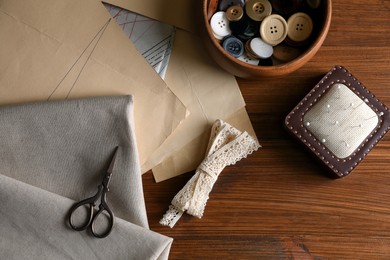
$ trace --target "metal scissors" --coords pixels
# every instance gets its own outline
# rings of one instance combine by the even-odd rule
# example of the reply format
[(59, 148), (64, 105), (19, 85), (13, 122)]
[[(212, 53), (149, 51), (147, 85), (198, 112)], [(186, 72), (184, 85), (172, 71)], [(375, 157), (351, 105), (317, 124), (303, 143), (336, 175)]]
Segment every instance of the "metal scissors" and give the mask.
[[(114, 222), (114, 215), (111, 209), (107, 204), (106, 198), (106, 194), (109, 190), (108, 188), (113, 170), (114, 166), (117, 156), (117, 152), (119, 147), (117, 146), (112, 157), (111, 162), (107, 170), (102, 182), (98, 187), (98, 192), (93, 196), (89, 198), (83, 200), (77, 203), (72, 206), (69, 212), (69, 216), (68, 220), (70, 225), (73, 230), (80, 231), (87, 229), (89, 227), (91, 228), (91, 232), (95, 237), (99, 238), (103, 238), (109, 235), (112, 229)], [(72, 216), (76, 219), (75, 212), (79, 210), (82, 211), (82, 207), (87, 207), (88, 211), (84, 223), (79, 225), (74, 223), (74, 218), (72, 221)], [(96, 222), (99, 217), (102, 218), (106, 217), (108, 221), (107, 226), (102, 233), (97, 231), (95, 226)], [(98, 211), (94, 214), (96, 203), (100, 198), (100, 202)], [(104, 211), (109, 214), (103, 214)]]

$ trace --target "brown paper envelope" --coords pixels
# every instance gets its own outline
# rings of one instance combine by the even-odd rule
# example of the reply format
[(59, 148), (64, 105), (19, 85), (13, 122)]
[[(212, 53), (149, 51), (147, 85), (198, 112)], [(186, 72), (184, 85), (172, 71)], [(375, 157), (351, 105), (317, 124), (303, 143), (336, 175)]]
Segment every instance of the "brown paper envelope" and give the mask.
[[(192, 94), (188, 89), (197, 88), (198, 84), (196, 80), (192, 81), (194, 85), (189, 88), (181, 87), (179, 82), (184, 82), (189, 81), (197, 71), (190, 70), (186, 70), (187, 76), (180, 72), (181, 64), (194, 62), (191, 59), (187, 60), (187, 54), (186, 49), (190, 49), (190, 47), (180, 47), (182, 40), (176, 40), (174, 46), (172, 56), (176, 56), (177, 52), (180, 59), (171, 58), (168, 68), (168, 73), (170, 76), (166, 79), (167, 85), (176, 84), (177, 88), (172, 86), (173, 91), (181, 98), (190, 112), (190, 115), (142, 167), (142, 172), (145, 172), (151, 168), (157, 181), (166, 179), (194, 169), (198, 166), (198, 162), (202, 160), (207, 143), (209, 128), (213, 122), (214, 117), (204, 117), (201, 111), (205, 111), (201, 105), (197, 104), (191, 106), (192, 101), (199, 98)], [(166, 1), (151, 0), (141, 1), (113, 0), (107, 0), (107, 2), (138, 13), (192, 32), (197, 32), (195, 16), (197, 7), (195, 1), (170, 0)], [(246, 130), (256, 136), (253, 130), (248, 116), (244, 108), (231, 116), (230, 121), (235, 122), (235, 127)], [(202, 45), (202, 43), (191, 34), (185, 35), (178, 30), (178, 37), (186, 37), (187, 41), (186, 45), (196, 42), (196, 45)], [(204, 71), (203, 77), (214, 79), (217, 65), (213, 64), (210, 70)], [(221, 83), (227, 85), (236, 84), (235, 78), (225, 73), (225, 82)], [(203, 127), (203, 132), (197, 134), (199, 136), (188, 142), (190, 136), (194, 128), (199, 130)], [(225, 118), (229, 116), (231, 111), (223, 111), (219, 118)], [(203, 97), (209, 102), (213, 103), (216, 99), (207, 95)], [(230, 94), (235, 95), (223, 90), (220, 94), (220, 99)], [(200, 51), (198, 55), (204, 55), (203, 59), (208, 59), (204, 51)], [(202, 117), (207, 119), (201, 122)], [(182, 51), (175, 50), (179, 47)], [(241, 97), (241, 93), (235, 98)], [(180, 139), (180, 143), (175, 141)], [(220, 77), (223, 77), (220, 71)], [(196, 49), (202, 48), (197, 46)]]
[[(183, 147), (180, 151), (173, 154), (169, 157), (165, 159), (162, 163), (153, 168), (153, 172), (154, 176), (156, 182), (160, 182), (179, 175), (196, 169), (205, 157), (205, 153), (206, 151), (212, 125), (210, 123), (208, 130)], [(257, 139), (255, 132), (250, 121), (249, 117), (245, 108), (243, 108), (223, 120), (236, 128), (241, 131), (245, 131)]]
[[(183, 102), (190, 112), (189, 116), (184, 120), (174, 132), (152, 155), (142, 167), (142, 173), (156, 166), (171, 155), (204, 133), (215, 120), (227, 117), (245, 106), (245, 104), (238, 85), (234, 77), (221, 69), (209, 58), (199, 38), (183, 30), (178, 29), (176, 33), (173, 51), (171, 55), (165, 80), (172, 90)], [(183, 149), (183, 152), (187, 153), (187, 151)]]
[(195, 2), (201, 0), (144, 0), (140, 1), (120, 0), (105, 0), (104, 2), (123, 8), (154, 19), (174, 26), (185, 30), (191, 32), (197, 32), (196, 21), (196, 12), (201, 10), (196, 10), (200, 5)]
[(186, 110), (184, 106), (138, 52), (110, 16), (101, 2), (93, 0), (77, 1), (73, 0), (59, 1), (44, 0), (36, 1), (29, 0), (21, 1), (6, 0), (0, 2), (0, 33), (2, 40), (0, 51), (0, 104), (18, 103), (51, 99), (58, 99), (93, 96), (131, 94), (135, 96), (135, 121), (140, 158), (141, 162), (145, 162), (147, 158), (172, 132), (176, 128), (186, 115)]

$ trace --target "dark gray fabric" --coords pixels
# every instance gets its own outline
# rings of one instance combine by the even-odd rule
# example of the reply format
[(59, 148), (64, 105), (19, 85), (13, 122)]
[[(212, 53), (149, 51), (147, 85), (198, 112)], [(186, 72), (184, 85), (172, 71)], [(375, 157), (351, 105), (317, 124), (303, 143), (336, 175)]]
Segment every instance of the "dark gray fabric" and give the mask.
[[(148, 228), (133, 122), (133, 100), (131, 96), (120, 96), (49, 102), (0, 107), (0, 199), (1, 207), (0, 228), (2, 236), (0, 244), (0, 251), (6, 254), (6, 259), (91, 259), (101, 258), (110, 259), (167, 259), (172, 239), (152, 232)], [(70, 229), (65, 222), (65, 216), (73, 202), (94, 195), (104, 175), (116, 146), (120, 146), (107, 198), (109, 204), (117, 218), (113, 231), (107, 238), (101, 239), (94, 238), (86, 232), (77, 232)]]

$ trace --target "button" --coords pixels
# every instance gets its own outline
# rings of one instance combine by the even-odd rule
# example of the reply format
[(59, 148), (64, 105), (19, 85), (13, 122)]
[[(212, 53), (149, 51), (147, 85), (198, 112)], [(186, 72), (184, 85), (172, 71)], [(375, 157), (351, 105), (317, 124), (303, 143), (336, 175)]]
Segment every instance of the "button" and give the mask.
[(273, 0), (271, 1), (273, 10), (277, 13), (284, 16), (289, 15), (295, 12), (296, 12), (304, 6), (304, 0)]
[(272, 11), (272, 7), (269, 1), (267, 0), (248, 0), (245, 5), (245, 9), (247, 14), (252, 20), (257, 21), (262, 21), (266, 16), (270, 15)]
[(272, 0), (272, 7), (275, 12), (282, 15), (287, 15), (291, 13), (293, 13), (293, 5), (292, 1), (280, 0)]
[(244, 0), (220, 0), (218, 5), (218, 9), (221, 11), (225, 11), (231, 6), (235, 5), (244, 6), (245, 2)]
[(277, 45), (279, 46), (275, 46), (273, 50), (273, 57), (278, 60), (284, 62), (288, 62), (298, 57), (301, 53), (300, 49), (284, 45)]
[(238, 58), (240, 56), (244, 53), (244, 46), (242, 42), (240, 40), (233, 36), (231, 36), (226, 38), (225, 38), (222, 44), (222, 47), (230, 54), (234, 57)]
[(250, 40), (249, 40), (245, 43), (244, 47), (246, 55), (251, 59), (256, 60), (260, 59), (259, 58), (258, 56), (254, 54), (250, 48)]
[(256, 56), (261, 59), (266, 59), (272, 56), (273, 52), (273, 47), (265, 42), (261, 39), (258, 37), (256, 37), (251, 40), (248, 47), (249, 47), (250, 53), (255, 55)]
[(282, 42), (283, 42), (287, 35), (287, 23), (283, 17), (279, 15), (275, 14), (268, 16), (262, 21), (260, 28), (260, 33), (262, 40), (269, 44), (273, 46), (277, 45)]
[(315, 9), (319, 7), (321, 3), (321, 0), (306, 0), (306, 1), (310, 8)]
[(222, 36), (220, 36), (216, 34), (213, 32), (212, 33), (214, 37), (215, 38), (220, 41), (223, 40), (224, 37)]
[(232, 22), (236, 22), (240, 20), (243, 16), (243, 9), (242, 7), (238, 5), (233, 5), (235, 6), (230, 6), (226, 11), (226, 15), (228, 20)]
[(215, 36), (222, 37), (222, 38), (231, 34), (231, 31), (229, 27), (229, 22), (227, 19), (225, 12), (221, 11), (217, 12), (212, 16), (212, 17), (210, 21), (210, 25), (213, 32)]
[(240, 20), (236, 21), (230, 21), (229, 26), (233, 34), (237, 36), (245, 32), (246, 29), (248, 28), (250, 20), (244, 13), (242, 17)]
[(309, 38), (310, 35), (313, 29), (313, 25), (312, 20), (308, 15), (302, 12), (299, 12), (294, 14), (288, 19), (287, 23), (288, 27), (287, 34), (289, 39), (295, 42), (302, 42)]
[(257, 22), (255, 22), (250, 20), (247, 27), (243, 33), (244, 36), (252, 38), (257, 34), (259, 33), (260, 24)]
[(247, 53), (246, 53), (242, 54), (242, 55), (238, 57), (238, 61), (239, 60), (251, 65), (258, 65), (259, 63), (259, 59), (255, 59), (248, 56)]

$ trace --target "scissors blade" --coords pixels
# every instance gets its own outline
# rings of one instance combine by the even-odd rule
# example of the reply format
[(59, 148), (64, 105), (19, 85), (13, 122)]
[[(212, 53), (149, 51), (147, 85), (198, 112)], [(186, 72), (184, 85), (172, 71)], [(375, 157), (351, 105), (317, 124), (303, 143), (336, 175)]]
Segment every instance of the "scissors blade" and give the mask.
[(107, 171), (107, 173), (111, 173), (110, 174), (114, 171), (113, 170), (115, 163), (119, 147), (118, 145), (115, 149), (114, 154), (112, 158), (111, 162)]

